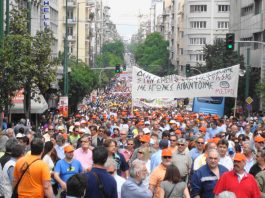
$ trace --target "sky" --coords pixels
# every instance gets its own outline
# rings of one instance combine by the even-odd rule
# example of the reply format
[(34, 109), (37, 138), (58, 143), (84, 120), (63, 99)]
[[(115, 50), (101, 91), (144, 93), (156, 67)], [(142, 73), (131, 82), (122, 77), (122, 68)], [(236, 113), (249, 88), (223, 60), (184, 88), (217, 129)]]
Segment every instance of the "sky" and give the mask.
[(104, 1), (110, 8), (111, 21), (116, 25), (117, 30), (120, 35), (121, 36), (126, 40), (136, 33), (139, 27), (139, 14), (145, 15), (145, 17), (148, 17), (150, 13), (151, 1), (152, 0), (104, 0)]

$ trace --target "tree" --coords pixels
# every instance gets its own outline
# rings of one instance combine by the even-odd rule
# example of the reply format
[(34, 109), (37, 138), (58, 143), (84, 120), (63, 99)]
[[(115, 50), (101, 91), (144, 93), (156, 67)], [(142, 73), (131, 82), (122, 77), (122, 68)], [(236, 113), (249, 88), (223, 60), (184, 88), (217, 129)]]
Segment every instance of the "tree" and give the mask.
[(90, 69), (85, 63), (81, 62), (80, 61), (77, 65), (75, 60), (69, 60), (69, 67), (71, 68), (71, 72), (69, 75), (69, 104), (70, 104), (69, 108), (71, 112), (75, 112), (77, 108), (78, 103), (81, 102), (84, 97), (93, 90), (98, 87), (98, 77), (95, 73), (95, 72)]
[[(238, 64), (240, 64), (240, 68), (244, 70), (246, 69), (244, 65), (244, 57), (241, 55), (240, 57), (236, 51), (230, 51), (226, 50), (225, 43), (224, 41), (218, 40), (212, 45), (205, 45), (204, 50), (204, 55), (206, 64), (205, 66), (201, 65), (200, 69), (202, 72), (206, 72), (223, 68), (232, 66)], [(255, 87), (260, 78), (260, 76), (257, 71), (252, 69), (251, 71), (250, 69), (250, 80), (249, 84), (250, 86), (249, 93), (252, 98), (254, 98), (254, 101), (259, 101), (258, 96), (255, 90)], [(237, 99), (239, 104), (245, 107), (245, 92), (246, 82), (246, 76), (243, 76), (239, 78), (238, 92), (238, 96)], [(232, 98), (226, 98), (226, 110), (225, 108), (226, 114), (229, 113), (231, 109), (234, 105), (234, 99)], [(253, 105), (254, 106), (253, 110), (257, 110), (258, 108), (258, 102)]]
[[(0, 88), (1, 100), (5, 95), (4, 104), (1, 103), (1, 109), (11, 104), (11, 100), (15, 93), (22, 88), (24, 88), (25, 97), (27, 109), (29, 109), (31, 93), (33, 95), (37, 93), (39, 88), (42, 93), (48, 89), (50, 84), (54, 79), (56, 73), (51, 68), (53, 64), (52, 60), (50, 56), (51, 52), (51, 46), (53, 39), (51, 31), (47, 29), (46, 30), (37, 32), (33, 38), (27, 30), (27, 22), (26, 11), (14, 8), (11, 12), (10, 16), (10, 34), (5, 37), (3, 41), (3, 47), (0, 52), (2, 76), (7, 76), (8, 72), (8, 79), (4, 79), (8, 82), (9, 91), (7, 92), (3, 86)], [(29, 112), (26, 112), (26, 118), (29, 118)]]
[(143, 43), (138, 44), (134, 52), (135, 56), (135, 59), (138, 64), (139, 65), (143, 67), (143, 69), (156, 75), (160, 75), (160, 76), (164, 75), (169, 74), (173, 71), (173, 68), (169, 66), (169, 52), (167, 48), (169, 44), (168, 45), (168, 41), (165, 41), (161, 35), (157, 32), (156, 32), (147, 36), (147, 37)]

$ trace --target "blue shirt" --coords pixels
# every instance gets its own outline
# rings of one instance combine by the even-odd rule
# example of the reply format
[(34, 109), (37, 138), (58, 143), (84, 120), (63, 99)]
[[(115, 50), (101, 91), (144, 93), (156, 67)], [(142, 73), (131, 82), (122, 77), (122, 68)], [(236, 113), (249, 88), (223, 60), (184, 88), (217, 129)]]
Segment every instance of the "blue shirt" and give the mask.
[(94, 172), (97, 174), (104, 187), (104, 191), (105, 191), (109, 198), (118, 198), (117, 188), (117, 184), (114, 178), (104, 169), (96, 168), (92, 168), (92, 169), (90, 172), (86, 173), (87, 181), (85, 198), (104, 198), (103, 194), (99, 189), (99, 185), (95, 176), (93, 173)]
[(151, 191), (146, 189), (142, 182), (139, 184), (137, 184), (133, 178), (129, 178), (122, 186), (121, 191), (121, 197), (124, 198), (152, 198), (153, 195)]
[(151, 163), (150, 167), (151, 166), (150, 168), (151, 172), (162, 162), (161, 155), (162, 157), (162, 151), (160, 148), (158, 151), (154, 153), (151, 157)]
[(198, 150), (196, 147), (194, 148), (191, 150), (190, 150), (189, 154), (193, 161), (201, 154), (203, 153), (198, 151), (200, 150)]
[(216, 134), (220, 133), (222, 130), (217, 127), (215, 129), (211, 128), (207, 129), (207, 131), (205, 135), (205, 141), (207, 141), (207, 140), (212, 138), (216, 136)]
[[(200, 168), (192, 175), (191, 182), (191, 197), (195, 197), (197, 195), (201, 196), (199, 197), (202, 198), (214, 198), (214, 194), (213, 191), (216, 184), (218, 180), (217, 176), (212, 172), (207, 164)], [(228, 171), (228, 169), (221, 165), (218, 165), (220, 177), (224, 174), (223, 173)]]
[(59, 173), (60, 178), (65, 182), (72, 176), (83, 171), (82, 169), (82, 165), (81, 164), (78, 160), (74, 159), (73, 159), (71, 163), (69, 163), (64, 159), (62, 159), (57, 162), (55, 166), (54, 171), (55, 172)]

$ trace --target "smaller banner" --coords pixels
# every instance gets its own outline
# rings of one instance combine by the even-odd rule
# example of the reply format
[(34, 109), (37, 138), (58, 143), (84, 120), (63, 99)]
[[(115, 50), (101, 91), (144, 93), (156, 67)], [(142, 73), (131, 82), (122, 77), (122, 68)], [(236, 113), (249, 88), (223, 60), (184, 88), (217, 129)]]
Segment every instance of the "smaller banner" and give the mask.
[(58, 107), (59, 111), (60, 115), (61, 115), (66, 118), (67, 116), (68, 118), (68, 97), (63, 96), (65, 97), (60, 97), (59, 102), (59, 109)]

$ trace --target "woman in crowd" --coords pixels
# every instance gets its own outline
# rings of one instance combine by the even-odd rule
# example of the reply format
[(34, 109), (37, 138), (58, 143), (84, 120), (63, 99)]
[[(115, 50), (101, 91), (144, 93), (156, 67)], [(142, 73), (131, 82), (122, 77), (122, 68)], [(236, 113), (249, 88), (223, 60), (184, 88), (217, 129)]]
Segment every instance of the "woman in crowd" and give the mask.
[(166, 172), (164, 179), (164, 181), (162, 181), (160, 185), (161, 185), (160, 198), (182, 198), (183, 196), (186, 198), (190, 198), (190, 195), (187, 186), (187, 184), (181, 180), (180, 172), (176, 166), (172, 164), (167, 167)]

